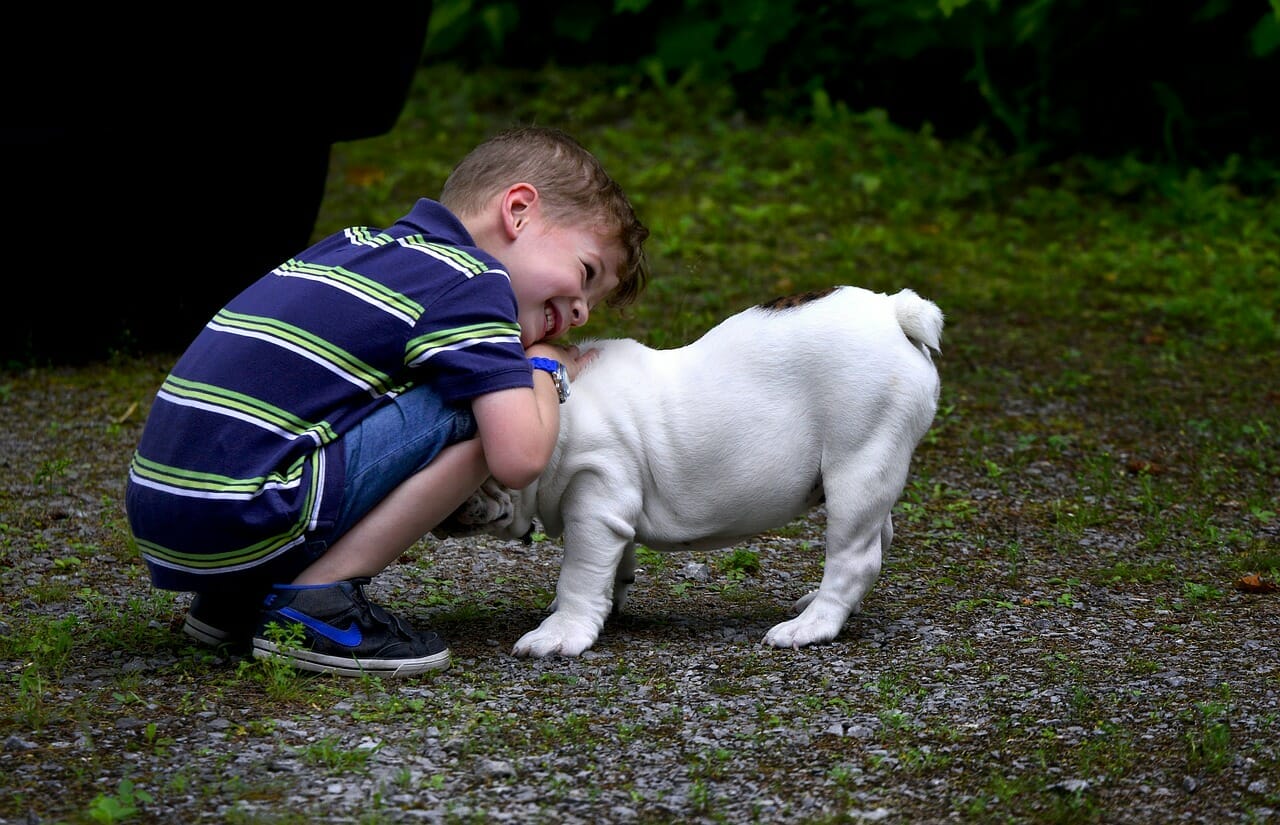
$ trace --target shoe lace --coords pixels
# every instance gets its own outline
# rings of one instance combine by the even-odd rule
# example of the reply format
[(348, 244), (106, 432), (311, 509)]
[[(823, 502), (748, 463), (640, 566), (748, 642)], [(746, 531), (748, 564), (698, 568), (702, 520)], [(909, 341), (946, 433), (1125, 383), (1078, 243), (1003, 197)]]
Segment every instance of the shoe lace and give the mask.
[(373, 620), (389, 628), (395, 635), (407, 641), (411, 641), (419, 636), (403, 619), (369, 600), (362, 589), (372, 581), (370, 577), (350, 579), (353, 586), (353, 594), (356, 601)]

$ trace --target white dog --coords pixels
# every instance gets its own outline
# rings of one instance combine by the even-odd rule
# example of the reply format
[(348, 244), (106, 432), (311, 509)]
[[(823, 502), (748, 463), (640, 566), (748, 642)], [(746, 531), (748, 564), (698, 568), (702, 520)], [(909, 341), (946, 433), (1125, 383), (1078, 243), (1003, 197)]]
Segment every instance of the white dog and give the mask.
[(725, 320), (691, 345), (658, 351), (629, 339), (581, 342), (580, 349), (598, 348), (599, 356), (579, 374), (561, 411), (560, 437), (549, 465), (535, 484), (515, 492), (490, 482), (436, 531), (438, 535), (485, 532), (507, 539), (527, 536), (536, 517), (549, 537), (563, 536), (563, 559), (551, 615), (514, 644), (517, 656), (579, 655), (595, 643), (611, 610), (620, 611), (634, 576), (636, 543), (661, 551), (723, 548), (787, 523), (826, 499), (827, 519), (825, 568), (819, 588), (796, 602), (799, 615), (768, 630), (763, 642), (778, 648), (793, 648), (832, 640), (875, 583), (893, 534), (891, 511), (903, 490), (913, 452), (935, 416), (940, 383), (930, 352), (938, 352), (944, 317), (936, 305), (908, 289), (889, 295), (845, 285), (753, 307)]

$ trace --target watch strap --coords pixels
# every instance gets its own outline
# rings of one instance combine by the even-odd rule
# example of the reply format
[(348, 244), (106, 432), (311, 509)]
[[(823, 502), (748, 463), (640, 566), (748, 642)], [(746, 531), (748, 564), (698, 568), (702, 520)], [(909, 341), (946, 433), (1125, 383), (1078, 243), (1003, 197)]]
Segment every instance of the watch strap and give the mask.
[(530, 364), (533, 368), (545, 371), (554, 375), (559, 370), (561, 366), (560, 362), (550, 358), (534, 356), (528, 359)]

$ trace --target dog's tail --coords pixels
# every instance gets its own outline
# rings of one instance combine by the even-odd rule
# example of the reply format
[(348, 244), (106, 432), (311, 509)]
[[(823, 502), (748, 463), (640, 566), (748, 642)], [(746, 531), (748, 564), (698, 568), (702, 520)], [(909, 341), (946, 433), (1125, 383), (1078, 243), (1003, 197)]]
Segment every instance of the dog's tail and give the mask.
[(892, 296), (897, 321), (905, 335), (922, 350), (926, 357), (930, 357), (930, 352), (941, 354), (940, 341), (944, 323), (944, 316), (939, 307), (931, 301), (923, 298), (911, 289), (903, 289)]

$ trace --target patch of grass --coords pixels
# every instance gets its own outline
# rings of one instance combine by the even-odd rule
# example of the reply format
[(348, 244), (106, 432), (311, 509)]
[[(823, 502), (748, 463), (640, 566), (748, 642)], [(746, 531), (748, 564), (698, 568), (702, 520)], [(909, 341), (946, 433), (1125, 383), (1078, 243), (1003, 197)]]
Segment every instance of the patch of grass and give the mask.
[(1172, 561), (1164, 560), (1149, 562), (1134, 562), (1126, 560), (1120, 560), (1109, 566), (1094, 570), (1090, 577), (1094, 582), (1107, 585), (1144, 584), (1175, 580), (1182, 575)]
[(1223, 702), (1198, 703), (1195, 710), (1180, 714), (1187, 727), (1184, 735), (1187, 769), (1193, 773), (1215, 773), (1227, 766), (1235, 756), (1229, 719), (1229, 706)]
[(15, 675), (10, 675), (10, 681), (14, 683), (11, 702), (10, 715), (28, 730), (38, 731), (44, 729), (53, 719), (60, 715), (60, 709), (48, 700), (49, 688), (48, 679), (38, 666), (28, 663)]
[(21, 663), (20, 668), (7, 674), (7, 681), (14, 683), (14, 691), (4, 691), (5, 698), (0, 700), (0, 709), (12, 701), (15, 716), (37, 731), (62, 714), (58, 706), (50, 702), (49, 695), (67, 667), (76, 644), (77, 634), (82, 623), (76, 615), (67, 615), (56, 619), (50, 618), (25, 622), (23, 628), (0, 638), (0, 659), (13, 659)]
[(1182, 597), (1187, 604), (1194, 606), (1206, 602), (1218, 600), (1224, 595), (1224, 591), (1214, 586), (1191, 581), (1184, 581), (1182, 589)]
[(798, 519), (786, 525), (769, 531), (765, 535), (778, 538), (799, 538), (807, 534), (812, 528), (812, 522), (807, 519)]
[(1148, 675), (1159, 672), (1164, 667), (1157, 661), (1149, 659), (1137, 654), (1133, 654), (1126, 658), (1126, 669), (1131, 672), (1138, 675)]
[(735, 548), (729, 554), (717, 556), (712, 563), (712, 567), (723, 576), (732, 581), (741, 581), (747, 577), (759, 574), (761, 566), (758, 552), (744, 548)]
[(1260, 538), (1246, 538), (1246, 542), (1251, 547), (1232, 561), (1233, 569), (1244, 572), (1256, 572), (1274, 582), (1280, 579), (1280, 549), (1276, 549), (1273, 543)]
[[(282, 701), (295, 701), (304, 697), (310, 685), (315, 682), (314, 676), (296, 668), (283, 657), (248, 658), (241, 662), (237, 669), (239, 676), (257, 681), (271, 698)], [(301, 649), (305, 642), (305, 630), (301, 624), (292, 622), (287, 625), (270, 622), (265, 629), (265, 638), (276, 645), (281, 652)]]
[(377, 751), (377, 747), (357, 747), (353, 748), (344, 746), (340, 736), (335, 735), (322, 738), (314, 742), (296, 749), (297, 754), (306, 763), (320, 767), (335, 773), (365, 770), (373, 754)]
[(656, 575), (663, 571), (668, 564), (669, 554), (654, 550), (642, 544), (637, 544), (635, 548), (636, 566)]
[(115, 794), (101, 793), (95, 797), (86, 812), (87, 817), (93, 822), (102, 823), (112, 823), (123, 822), (133, 819), (139, 812), (141, 806), (155, 801), (152, 795), (145, 790), (137, 788), (130, 779), (125, 778), (119, 781)]

